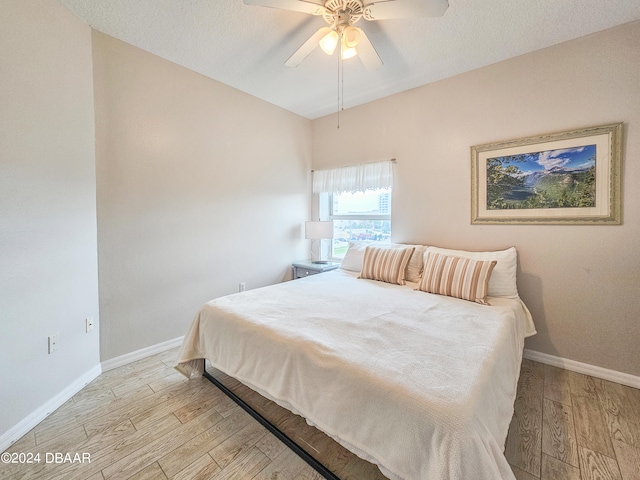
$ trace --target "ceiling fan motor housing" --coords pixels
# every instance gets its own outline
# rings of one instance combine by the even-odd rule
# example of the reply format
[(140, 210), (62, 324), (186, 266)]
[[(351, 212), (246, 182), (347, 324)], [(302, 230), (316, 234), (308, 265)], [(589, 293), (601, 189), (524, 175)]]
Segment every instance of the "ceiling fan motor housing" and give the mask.
[(334, 26), (334, 28), (339, 29), (352, 25), (358, 21), (362, 16), (364, 12), (364, 8), (361, 0), (328, 0), (325, 4), (325, 12), (323, 16), (326, 22)]

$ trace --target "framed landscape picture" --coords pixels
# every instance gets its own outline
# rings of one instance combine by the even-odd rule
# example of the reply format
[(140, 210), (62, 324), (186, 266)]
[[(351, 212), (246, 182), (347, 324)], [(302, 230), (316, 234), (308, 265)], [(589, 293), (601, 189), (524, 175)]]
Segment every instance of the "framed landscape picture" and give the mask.
[(622, 124), (620, 123), (471, 147), (472, 173), (472, 201), (471, 224), (518, 224), (523, 223), (554, 224), (621, 224), (621, 203), (620, 196), (621, 172)]

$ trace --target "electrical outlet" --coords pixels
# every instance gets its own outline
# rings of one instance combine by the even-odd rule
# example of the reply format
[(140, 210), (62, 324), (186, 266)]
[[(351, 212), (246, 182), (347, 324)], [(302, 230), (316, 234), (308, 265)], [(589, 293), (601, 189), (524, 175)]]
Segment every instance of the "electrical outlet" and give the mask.
[(50, 354), (58, 350), (59, 346), (59, 334), (55, 334), (48, 337), (48, 353)]
[(246, 286), (245, 282), (240, 282), (239, 285), (239, 292), (244, 292), (246, 290)]
[(87, 318), (86, 319), (86, 331), (87, 333), (94, 329), (94, 321), (93, 317), (89, 317)]

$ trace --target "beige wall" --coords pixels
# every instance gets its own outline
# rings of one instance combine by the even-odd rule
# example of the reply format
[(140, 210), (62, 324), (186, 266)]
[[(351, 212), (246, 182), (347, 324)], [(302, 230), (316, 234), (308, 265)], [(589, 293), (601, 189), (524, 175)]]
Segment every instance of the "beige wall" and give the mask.
[(238, 292), (238, 282), (246, 282), (247, 290), (290, 278), (290, 262), (307, 256), (301, 229), (310, 212), (309, 190), (311, 153), (311, 121), (293, 114), (100, 33), (93, 32), (94, 53), (101, 344), (101, 357), (103, 361), (182, 336), (201, 304), (217, 296)]
[[(498, 249), (515, 245), (519, 252), (518, 290), (532, 311), (539, 333), (525, 342), (529, 349), (634, 375), (640, 375), (640, 321), (640, 140), (640, 21), (513, 59), (344, 111), (338, 131), (335, 114), (313, 121), (313, 168), (322, 168), (397, 157), (393, 212), (393, 240), (475, 250)], [(623, 226), (542, 226), (470, 225), (470, 146), (474, 145), (615, 122), (624, 122)]]
[[(79, 378), (99, 367), (99, 338), (97, 329), (85, 334), (85, 318), (92, 315), (98, 323), (98, 305), (93, 90), (90, 28), (58, 3), (47, 0), (3, 0), (0, 15), (0, 330), (0, 444), (16, 439), (2, 437), (27, 417), (61, 393)], [(51, 355), (47, 354), (47, 337), (56, 333), (60, 335), (60, 349)]]

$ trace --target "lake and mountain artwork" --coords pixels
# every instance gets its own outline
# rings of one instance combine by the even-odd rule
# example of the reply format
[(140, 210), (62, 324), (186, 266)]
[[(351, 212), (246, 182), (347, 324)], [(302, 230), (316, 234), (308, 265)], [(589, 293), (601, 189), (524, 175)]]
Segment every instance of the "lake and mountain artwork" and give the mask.
[(487, 159), (487, 210), (557, 208), (595, 207), (596, 161), (596, 145), (586, 145), (577, 147), (497, 157)]

